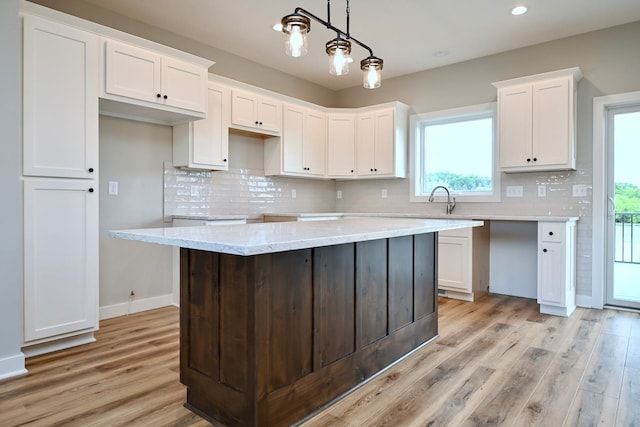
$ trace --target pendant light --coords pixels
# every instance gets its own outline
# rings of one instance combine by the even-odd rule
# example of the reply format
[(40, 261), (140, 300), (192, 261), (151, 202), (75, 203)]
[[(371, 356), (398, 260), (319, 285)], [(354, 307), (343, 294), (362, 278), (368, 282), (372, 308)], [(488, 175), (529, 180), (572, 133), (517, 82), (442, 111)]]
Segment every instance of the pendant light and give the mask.
[(342, 31), (331, 24), (331, 15), (330, 6), (331, 0), (327, 0), (327, 21), (322, 19), (300, 7), (296, 7), (293, 13), (285, 16), (281, 19), (282, 29), (286, 36), (286, 54), (293, 57), (299, 57), (307, 54), (307, 36), (311, 28), (310, 23), (311, 19), (323, 25), (328, 29), (336, 32), (336, 37), (326, 43), (326, 52), (329, 57), (330, 73), (337, 76), (349, 74), (349, 64), (354, 60), (350, 57), (352, 42), (368, 51), (369, 56), (360, 62), (360, 67), (363, 73), (363, 88), (374, 89), (381, 86), (381, 73), (383, 66), (383, 60), (374, 56), (371, 48), (350, 35), (349, 29), (350, 19), (350, 1), (346, 0), (346, 16), (347, 32)]

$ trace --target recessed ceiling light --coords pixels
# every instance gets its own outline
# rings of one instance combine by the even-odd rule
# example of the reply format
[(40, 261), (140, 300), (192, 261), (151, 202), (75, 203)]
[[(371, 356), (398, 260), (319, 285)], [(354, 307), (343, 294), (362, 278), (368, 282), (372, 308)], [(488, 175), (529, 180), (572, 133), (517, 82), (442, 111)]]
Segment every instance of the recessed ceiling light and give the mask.
[(528, 10), (526, 6), (517, 6), (512, 9), (511, 14), (515, 16), (521, 15), (527, 12), (527, 10)]
[(283, 26), (281, 23), (278, 23), (274, 24), (272, 28), (273, 28), (274, 31), (282, 32)]

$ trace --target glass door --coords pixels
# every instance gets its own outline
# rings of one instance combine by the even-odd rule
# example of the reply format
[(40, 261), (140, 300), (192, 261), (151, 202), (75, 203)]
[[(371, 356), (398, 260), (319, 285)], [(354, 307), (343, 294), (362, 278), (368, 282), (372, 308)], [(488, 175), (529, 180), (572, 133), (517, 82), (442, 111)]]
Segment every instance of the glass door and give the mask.
[(640, 105), (629, 107), (609, 109), (607, 123), (607, 185), (608, 209), (607, 246), (607, 278), (606, 305), (640, 309)]

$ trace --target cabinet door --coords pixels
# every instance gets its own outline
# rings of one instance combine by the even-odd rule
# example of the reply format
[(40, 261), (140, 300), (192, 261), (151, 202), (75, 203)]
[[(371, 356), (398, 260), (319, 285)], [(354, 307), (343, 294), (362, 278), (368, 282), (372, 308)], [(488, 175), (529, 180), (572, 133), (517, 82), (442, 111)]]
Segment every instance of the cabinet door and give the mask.
[(355, 176), (355, 147), (356, 143), (355, 134), (355, 115), (328, 115), (328, 122), (327, 145), (327, 172), (330, 177), (348, 177)]
[(388, 109), (376, 113), (375, 118), (374, 168), (377, 175), (390, 175), (394, 173), (395, 155), (395, 118), (393, 109)]
[(571, 113), (569, 102), (571, 96), (568, 77), (539, 83), (533, 85), (533, 156), (538, 159), (535, 164), (541, 166), (563, 166), (568, 167), (570, 160), (570, 155), (569, 151), (570, 143)]
[(97, 38), (89, 33), (31, 16), (24, 16), (24, 72), (23, 91), (24, 124), (23, 128), (24, 158), (23, 175), (82, 178), (91, 178), (98, 166), (98, 58), (99, 46)]
[(161, 77), (162, 57), (157, 53), (129, 45), (107, 40), (106, 48), (105, 93), (150, 102), (157, 103), (162, 96)]
[(438, 240), (438, 287), (444, 289), (448, 289), (460, 292), (472, 293), (470, 272), (471, 270), (470, 247), (470, 239), (461, 237), (447, 237), (441, 236)]
[(26, 342), (95, 328), (97, 324), (98, 256), (98, 193), (94, 182), (62, 179), (28, 179), (24, 180), (24, 338)]
[(563, 254), (564, 248), (563, 243), (557, 243), (543, 242), (539, 245), (538, 266), (538, 303), (543, 304), (548, 304), (561, 306), (565, 306), (565, 285), (564, 281), (565, 275), (565, 266)]
[(257, 113), (257, 98), (254, 94), (237, 90), (232, 90), (231, 111), (231, 122), (235, 125), (251, 127), (256, 127), (258, 124), (256, 117)]
[(499, 163), (501, 168), (519, 168), (531, 165), (533, 161), (532, 154), (532, 92), (531, 85), (523, 85), (515, 87), (507, 88), (499, 90), (499, 108), (498, 127), (499, 149)]
[(192, 164), (206, 167), (210, 166), (219, 169), (228, 169), (228, 152), (229, 136), (228, 132), (229, 120), (229, 92), (228, 88), (218, 85), (210, 84), (207, 91), (208, 95), (208, 115), (206, 119), (196, 121), (191, 123), (193, 129)]
[(167, 105), (203, 113), (207, 113), (207, 70), (198, 66), (171, 58), (165, 57), (162, 60), (161, 83), (162, 102)]
[(357, 172), (359, 176), (369, 176), (375, 174), (374, 168), (375, 162), (375, 115), (371, 113), (357, 115), (357, 154), (356, 158), (357, 162)]
[(307, 110), (305, 121), (305, 129), (303, 151), (303, 161), (306, 171), (309, 175), (320, 176), (326, 175), (326, 146), (327, 142), (326, 133), (326, 117), (324, 113)]
[(304, 173), (306, 167), (303, 163), (304, 159), (303, 154), (303, 150), (305, 127), (305, 114), (304, 109), (296, 106), (285, 104), (283, 111), (283, 134), (282, 138), (283, 150), (283, 171), (291, 173)]
[(257, 118), (261, 129), (273, 132), (280, 132), (282, 127), (281, 119), (282, 103), (274, 99), (262, 97), (259, 97), (257, 101)]

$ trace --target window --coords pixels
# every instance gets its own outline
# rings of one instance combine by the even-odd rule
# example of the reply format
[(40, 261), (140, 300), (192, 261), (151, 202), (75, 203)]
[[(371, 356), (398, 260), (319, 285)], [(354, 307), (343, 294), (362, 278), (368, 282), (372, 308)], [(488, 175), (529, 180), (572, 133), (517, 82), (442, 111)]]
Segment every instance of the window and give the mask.
[[(431, 192), (438, 184), (448, 188), (457, 201), (474, 202), (500, 201), (500, 184), (496, 161), (495, 127), (496, 103), (491, 103), (416, 115), (411, 115), (411, 161), (413, 166), (411, 176), (411, 202), (427, 202)], [(445, 199), (446, 192), (437, 191), (436, 200), (441, 201)]]

